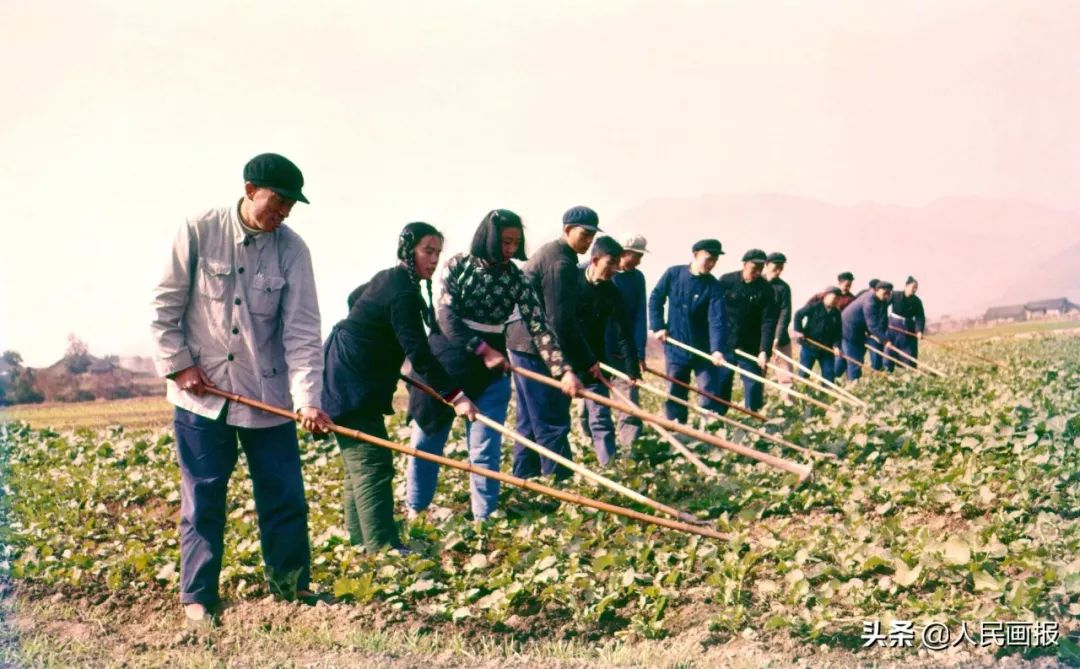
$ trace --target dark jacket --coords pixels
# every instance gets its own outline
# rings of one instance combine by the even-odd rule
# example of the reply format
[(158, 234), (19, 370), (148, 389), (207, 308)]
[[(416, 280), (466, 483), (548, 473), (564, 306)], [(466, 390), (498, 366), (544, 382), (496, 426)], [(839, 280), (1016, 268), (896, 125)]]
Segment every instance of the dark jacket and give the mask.
[[(577, 316), (589, 346), (599, 359), (605, 360), (612, 356), (616, 357), (626, 362), (626, 373), (633, 378), (640, 378), (640, 365), (636, 346), (633, 337), (633, 328), (627, 316), (627, 312), (619, 289), (610, 281), (590, 282), (587, 277), (587, 266), (579, 268)], [(609, 327), (613, 329), (615, 334), (614, 349), (608, 350), (606, 341)]]
[[(850, 292), (846, 292), (837, 296), (834, 305), (839, 312), (843, 312), (854, 300), (856, 296)], [(804, 306), (808, 307), (815, 303), (821, 302), (826, 294), (825, 291), (812, 295)]]
[(415, 373), (446, 397), (456, 394), (456, 388), (451, 378), (432, 353), (421, 315), (422, 299), (419, 288), (412, 280), (404, 267), (398, 266), (380, 272), (350, 295), (350, 310), (347, 317), (335, 325), (324, 345), (324, 385), (322, 401), (324, 411), (335, 419), (347, 413), (360, 412), (368, 415), (393, 414), (392, 400), (403, 362), (407, 356)]
[(790, 335), (788, 331), (792, 318), (792, 299), (790, 285), (781, 278), (778, 277), (768, 282), (774, 291), (774, 299), (777, 310), (777, 321), (775, 339), (777, 345), (784, 346), (791, 343)]
[(808, 304), (796, 312), (793, 321), (795, 331), (819, 343), (831, 348), (840, 345), (842, 329), (840, 311), (834, 307), (830, 309), (825, 307), (824, 302), (819, 302)]
[(892, 312), (896, 317), (893, 324), (911, 332), (919, 333), (925, 330), (926, 319), (923, 304), (918, 295), (907, 296), (901, 291), (897, 291), (892, 294), (891, 302)]
[(721, 276), (718, 281), (724, 295), (727, 318), (727, 338), (725, 351), (730, 353), (735, 347), (753, 356), (764, 351), (767, 356), (771, 356), (777, 324), (777, 308), (774, 291), (769, 282), (759, 276), (751, 282), (744, 282), (741, 271), (735, 271)]
[[(535, 293), (541, 300), (547, 320), (548, 328), (555, 336), (565, 358), (578, 376), (584, 378), (588, 371), (598, 360), (585, 338), (581, 326), (576, 317), (578, 297), (578, 278), (577, 255), (563, 237), (544, 245), (537, 250), (522, 268)], [(522, 320), (515, 320), (507, 325), (507, 346), (509, 350), (535, 355), (539, 355), (530, 332)]]
[[(666, 330), (670, 337), (709, 353), (722, 350), (726, 339), (725, 324), (725, 304), (716, 279), (711, 274), (695, 275), (691, 273), (688, 265), (677, 265), (667, 269), (649, 295), (649, 317), (651, 330)], [(676, 364), (684, 364), (692, 359), (692, 354), (669, 343), (665, 347), (666, 361)]]
[(869, 332), (884, 343), (888, 334), (887, 325), (888, 320), (887, 313), (888, 302), (877, 300), (874, 292), (869, 290), (860, 294), (842, 314), (842, 335), (845, 340), (860, 344), (866, 341), (866, 333)]
[[(611, 281), (619, 291), (632, 331), (632, 337), (639, 362), (645, 360), (647, 336), (647, 309), (645, 277), (638, 269), (628, 271), (617, 272)], [(619, 330), (613, 321), (609, 321), (605, 346), (609, 363), (624, 372), (629, 371), (626, 359), (621, 357), (619, 350)]]

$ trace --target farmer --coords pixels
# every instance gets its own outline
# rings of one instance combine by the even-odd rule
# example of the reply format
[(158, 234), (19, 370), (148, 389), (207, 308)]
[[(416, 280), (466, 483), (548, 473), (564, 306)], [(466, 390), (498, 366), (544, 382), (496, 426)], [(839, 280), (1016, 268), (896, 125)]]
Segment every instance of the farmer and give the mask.
[[(842, 312), (854, 301), (855, 297), (851, 290), (854, 280), (854, 274), (848, 271), (844, 271), (837, 275), (837, 286), (840, 292), (836, 298), (835, 305), (838, 312)], [(845, 375), (847, 363), (843, 356), (837, 355), (834, 365), (834, 373), (835, 377), (840, 378)]]
[(868, 283), (868, 287), (861, 290), (855, 295), (855, 299), (869, 292), (873, 292), (876, 288), (880, 280), (876, 278), (871, 278)]
[(168, 400), (175, 405), (176, 448), (181, 477), (180, 561), (180, 598), (189, 627), (216, 625), (219, 602), (219, 576), (223, 558), (227, 484), (238, 458), (238, 443), (245, 453), (253, 485), (265, 569), (273, 593), (287, 597), (309, 598), (310, 555), (306, 505), (296, 430), (294, 423), (205, 392), (212, 387), (253, 397), (269, 404), (295, 407), (305, 430), (324, 431), (331, 421), (321, 408), (322, 366), (319, 311), (309, 250), (298, 234), (284, 223), (296, 201), (309, 202), (302, 192), (303, 176), (297, 166), (283, 156), (268, 153), (256, 156), (243, 167), (243, 196), (232, 206), (212, 209), (186, 221), (179, 230), (162, 276), (153, 290), (154, 317), (151, 326), (156, 370), (166, 378)]
[[(454, 413), (472, 421), (477, 409), (432, 353), (424, 325), (436, 331), (438, 326), (431, 308), (421, 296), (421, 282), (431, 296), (431, 278), (436, 269), (443, 244), (443, 235), (428, 223), (416, 222), (407, 224), (399, 235), (396, 266), (379, 272), (348, 297), (349, 315), (335, 325), (325, 344), (326, 365), (323, 404), (336, 423), (387, 440), (384, 416), (394, 413), (392, 402), (403, 361), (408, 358), (413, 372), (452, 404)], [(344, 516), (351, 543), (375, 551), (387, 546), (401, 551), (401, 543), (393, 512), (393, 456), (390, 450), (338, 434), (344, 469)]]
[[(629, 235), (624, 238), (623, 249), (612, 281), (618, 289), (631, 329), (640, 369), (632, 371), (621, 351), (620, 337), (622, 333), (614, 319), (609, 319), (605, 341), (606, 363), (626, 374), (643, 370), (646, 358), (647, 322), (647, 310), (646, 291), (644, 275), (637, 268), (646, 250), (646, 239), (639, 235)], [(642, 427), (641, 419), (619, 412), (617, 439), (622, 446), (630, 447), (640, 434)], [(636, 384), (618, 377), (609, 380), (611, 384), (622, 394), (635, 404), (639, 403), (640, 391)], [(591, 438), (590, 415), (587, 402), (581, 399), (580, 425), (585, 435)]]
[[(915, 277), (909, 276), (906, 281), (904, 291), (900, 293), (894, 293), (891, 299), (890, 325), (914, 333), (914, 336), (890, 328), (889, 337), (894, 347), (906, 353), (913, 358), (918, 358), (918, 342), (922, 339), (926, 321), (922, 300), (916, 295), (919, 285)], [(893, 361), (886, 361), (886, 367), (891, 371), (894, 365)], [(904, 358), (905, 363), (917, 366), (917, 362)]]
[[(841, 288), (831, 287), (825, 291), (821, 301), (809, 303), (795, 313), (793, 324), (800, 341), (805, 337), (832, 349), (831, 353), (808, 343), (801, 343), (800, 356), (800, 364), (811, 371), (815, 362), (819, 364), (822, 376), (831, 382), (835, 379), (835, 360), (839, 358), (841, 337), (841, 314), (835, 305), (841, 294)], [(807, 372), (800, 370), (800, 376), (806, 378)]]
[[(603, 360), (615, 357), (624, 362), (625, 372), (631, 379), (640, 379), (641, 369), (633, 332), (620, 291), (612, 281), (625, 249), (611, 237), (604, 236), (596, 239), (593, 245), (589, 262), (578, 270), (578, 297), (576, 312), (587, 342), (594, 355)], [(616, 454), (616, 437), (610, 409), (591, 400), (585, 399), (585, 409), (590, 433), (598, 460), (602, 466), (608, 466)], [(608, 388), (598, 381), (588, 385), (588, 390), (608, 398)], [(609, 333), (613, 334), (615, 348), (609, 351), (606, 344)]]
[[(577, 206), (565, 211), (562, 221), (562, 236), (544, 245), (524, 264), (523, 271), (542, 304), (549, 328), (558, 341), (570, 369), (561, 375), (562, 391), (516, 375), (514, 379), (517, 398), (517, 432), (566, 458), (572, 458), (568, 436), (570, 429), (570, 399), (583, 389), (581, 378), (599, 379), (599, 360), (589, 345), (577, 316), (579, 290), (577, 256), (587, 251), (599, 229), (597, 212), (585, 206)], [(544, 361), (525, 322), (520, 317), (507, 325), (507, 342), (511, 363), (515, 366), (549, 376), (553, 372)], [(515, 443), (513, 474), (522, 478), (553, 474), (557, 482), (570, 477), (571, 470)]]
[[(437, 305), (438, 330), (430, 336), (430, 344), (437, 358), (476, 400), (479, 412), (500, 423), (505, 421), (511, 394), (505, 330), (507, 320), (517, 308), (542, 361), (554, 378), (564, 377), (568, 371), (562, 352), (544, 317), (544, 311), (531, 285), (513, 260), (526, 260), (522, 219), (511, 210), (497, 209), (488, 213), (475, 231), (469, 253), (456, 254), (444, 266), (441, 291)], [(411, 444), (419, 450), (442, 455), (454, 416), (449, 407), (416, 388), (410, 388), (409, 414), (413, 417)], [(410, 456), (407, 473), (407, 516), (412, 520), (429, 507), (434, 496), (440, 465)], [(499, 472), (501, 464), (502, 434), (481, 423), (467, 423), (465, 433), (471, 463)], [(500, 488), (499, 481), (476, 475), (470, 475), (471, 505), (474, 521), (484, 521), (497, 506)]]
[[(766, 253), (759, 249), (751, 249), (742, 256), (743, 266), (741, 270), (722, 275), (718, 281), (725, 298), (725, 310), (727, 315), (726, 338), (723, 355), (728, 362), (754, 374), (761, 375), (771, 355), (777, 329), (777, 309), (774, 290), (761, 275), (767, 259)], [(755, 412), (764, 405), (764, 387), (760, 381), (743, 376), (744, 400), (747, 407)], [(720, 397), (730, 401), (735, 372), (726, 367), (721, 373)], [(757, 358), (756, 363), (734, 353), (736, 348)]]
[[(822, 301), (829, 292), (839, 291), (835, 299), (835, 307), (838, 312), (842, 313), (854, 300), (856, 296), (851, 292), (854, 276), (851, 272), (845, 271), (837, 275), (837, 287), (831, 287), (822, 292), (814, 294), (803, 307), (804, 309)], [(835, 360), (833, 373), (836, 378), (842, 378), (846, 371), (846, 359), (838, 354)]]
[[(668, 336), (702, 350), (712, 351), (719, 355), (723, 345), (725, 333), (725, 318), (723, 297), (712, 271), (719, 257), (723, 252), (721, 243), (715, 239), (701, 239), (692, 246), (691, 263), (669, 267), (652, 290), (649, 300), (649, 318), (653, 334), (660, 342), (666, 342)], [(685, 383), (689, 382), (692, 373), (698, 388), (715, 395), (720, 391), (720, 372), (713, 364), (671, 344), (665, 346), (665, 365), (667, 374)], [(668, 419), (686, 423), (688, 416), (688, 408), (668, 399), (664, 404), (665, 415)], [(667, 391), (673, 396), (683, 400), (688, 399), (689, 389), (671, 382)], [(702, 395), (701, 406), (723, 414), (727, 407)]]
[[(792, 305), (791, 288), (784, 280), (780, 278), (787, 261), (786, 256), (778, 251), (767, 255), (764, 276), (774, 291), (774, 298), (777, 311), (776, 331), (773, 343), (773, 348), (791, 359), (792, 353), (792, 342), (788, 331), (792, 317)], [(790, 362), (781, 358), (772, 365), (776, 371), (777, 381), (788, 388), (792, 385), (792, 366)], [(792, 404), (789, 394), (782, 391), (782, 400), (784, 404)]]
[[(875, 288), (871, 291), (865, 291), (856, 298), (842, 314), (842, 327), (843, 349), (845, 355), (861, 363), (865, 358), (868, 335), (877, 339), (871, 343), (876, 348), (884, 346), (887, 350), (891, 345), (887, 337), (887, 309), (893, 285), (886, 281), (875, 280)], [(855, 380), (861, 377), (861, 368), (857, 365), (848, 365), (847, 372), (849, 380)], [(875, 355), (870, 359), (873, 369), (880, 369), (880, 356)], [(874, 360), (878, 361), (875, 366)]]
[[(647, 242), (644, 236), (633, 234), (625, 237), (622, 243), (623, 251), (620, 257), (618, 267), (612, 281), (619, 292), (631, 330), (637, 361), (643, 370), (646, 360), (647, 320), (648, 316), (645, 277), (638, 268), (647, 249)], [(615, 320), (609, 320), (605, 346), (610, 365), (631, 376), (640, 370), (632, 369), (631, 359), (620, 352), (620, 329)], [(617, 433), (619, 443), (625, 447), (630, 447), (642, 431), (642, 420), (620, 412)], [(624, 395), (637, 405), (639, 398), (639, 387), (620, 379), (615, 379), (611, 382)]]

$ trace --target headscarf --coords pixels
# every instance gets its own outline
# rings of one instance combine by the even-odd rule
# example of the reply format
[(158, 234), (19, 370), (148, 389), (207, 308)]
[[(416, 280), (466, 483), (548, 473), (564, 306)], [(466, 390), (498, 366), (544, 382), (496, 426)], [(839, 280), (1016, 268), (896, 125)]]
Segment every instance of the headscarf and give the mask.
[[(424, 222), (411, 222), (404, 227), (399, 236), (397, 251), (397, 256), (406, 269), (413, 283), (420, 287), (421, 279), (416, 267), (415, 250), (423, 238), (432, 235), (442, 239), (443, 235), (433, 226)], [(439, 332), (439, 330), (434, 311), (432, 284), (431, 279), (423, 280), (426, 287), (428, 302), (422, 303), (421, 316), (433, 334)]]
[(470, 249), (470, 254), (490, 264), (500, 264), (507, 260), (503, 257), (501, 241), (501, 234), (504, 229), (515, 228), (522, 230), (523, 234), (521, 244), (512, 259), (526, 261), (524, 234), (522, 220), (516, 213), (506, 209), (495, 209), (488, 213), (476, 229)]

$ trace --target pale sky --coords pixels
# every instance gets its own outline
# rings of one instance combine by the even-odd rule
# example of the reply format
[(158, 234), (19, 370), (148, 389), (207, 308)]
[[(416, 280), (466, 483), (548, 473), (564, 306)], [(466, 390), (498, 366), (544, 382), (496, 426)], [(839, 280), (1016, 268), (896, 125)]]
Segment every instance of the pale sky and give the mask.
[[(0, 261), (0, 349), (18, 349), (30, 365), (47, 365), (62, 356), (68, 332), (78, 333), (96, 354), (149, 354), (149, 294), (177, 228), (188, 214), (232, 203), (242, 194), (241, 166), (256, 152), (285, 153), (303, 169), (312, 206), (298, 205), (289, 221), (313, 250), (325, 331), (344, 314), (344, 296), (393, 260), (396, 233), (409, 220), (427, 220), (447, 232), (449, 253), (461, 249), (484, 213), (494, 207), (512, 208), (525, 218), (531, 248), (557, 235), (562, 210), (587, 203), (616, 231), (619, 214), (655, 197), (767, 192), (800, 195), (842, 205), (866, 201), (917, 206), (954, 194), (1014, 199), (1080, 212), (1080, 3), (1067, 1), (787, 2), (229, 2), (65, 2), (5, 0), (0, 5), (0, 194), (5, 205)], [(722, 236), (725, 223), (688, 221), (672, 225), (672, 236)], [(943, 229), (941, 243), (963, 244)]]

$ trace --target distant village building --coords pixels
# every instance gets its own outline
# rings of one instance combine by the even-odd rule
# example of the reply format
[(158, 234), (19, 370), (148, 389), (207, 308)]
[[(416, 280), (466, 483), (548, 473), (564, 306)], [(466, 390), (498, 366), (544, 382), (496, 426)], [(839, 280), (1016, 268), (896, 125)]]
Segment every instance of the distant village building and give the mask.
[(90, 374), (107, 374), (112, 372), (114, 368), (114, 364), (110, 361), (106, 359), (93, 359), (87, 370)]
[(1015, 305), (992, 307), (987, 310), (984, 316), (984, 321), (988, 324), (996, 324), (1037, 319), (1054, 318), (1075, 314), (1080, 311), (1080, 305), (1074, 304), (1066, 297), (1042, 300)]
[(1025, 304), (1024, 307), (1028, 314), (1028, 318), (1041, 318), (1062, 316), (1080, 310), (1080, 306), (1072, 303), (1066, 298), (1055, 298), (1057, 299), (1044, 300)]
[(1027, 319), (1027, 313), (1023, 304), (1018, 305), (1014, 305), (993, 307), (989, 308), (985, 314), (984, 319), (988, 324), (997, 324), (1009, 322), (1023, 321)]

